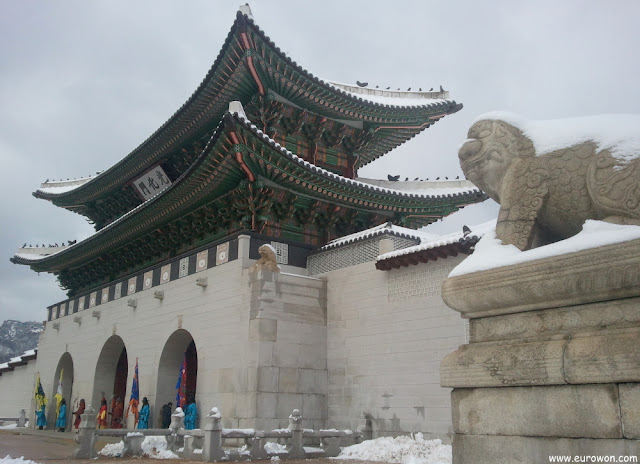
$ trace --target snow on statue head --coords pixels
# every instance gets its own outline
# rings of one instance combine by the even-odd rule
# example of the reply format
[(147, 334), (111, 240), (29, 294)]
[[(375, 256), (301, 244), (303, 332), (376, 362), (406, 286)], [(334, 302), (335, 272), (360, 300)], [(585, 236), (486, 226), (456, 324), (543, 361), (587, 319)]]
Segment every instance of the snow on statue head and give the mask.
[(260, 255), (260, 259), (256, 263), (254, 266), (254, 270), (263, 270), (263, 269), (278, 273), (280, 269), (277, 263), (276, 252), (272, 245), (265, 244), (259, 247), (258, 251)]
[[(621, 153), (616, 146), (601, 142), (607, 138), (601, 135), (591, 137), (583, 135), (585, 130), (580, 124), (598, 129), (598, 118), (603, 118), (601, 124), (612, 121), (605, 116), (562, 121), (527, 122), (514, 117), (508, 118), (510, 122), (497, 118), (480, 119), (469, 129), (467, 142), (459, 149), (460, 164), (466, 177), (501, 205), (496, 230), (497, 237), (505, 244), (513, 244), (523, 251), (577, 235), (586, 219), (604, 220), (615, 223), (640, 225), (640, 159), (632, 146), (633, 153)], [(538, 145), (546, 147), (543, 153), (535, 151)], [(637, 131), (632, 129), (630, 137), (636, 137)], [(535, 133), (535, 140), (524, 134)], [(638, 117), (631, 116), (634, 124), (638, 122)]]

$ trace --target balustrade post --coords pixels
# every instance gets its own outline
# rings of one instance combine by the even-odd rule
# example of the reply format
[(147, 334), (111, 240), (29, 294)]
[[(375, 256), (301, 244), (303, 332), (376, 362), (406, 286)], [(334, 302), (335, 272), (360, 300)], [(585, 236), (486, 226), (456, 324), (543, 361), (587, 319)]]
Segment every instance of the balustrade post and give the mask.
[(145, 436), (141, 433), (136, 432), (132, 432), (123, 437), (124, 447), (122, 455), (123, 457), (140, 456), (142, 455), (142, 444), (144, 440)]
[(95, 451), (96, 431), (96, 422), (97, 420), (95, 410), (89, 405), (81, 416), (81, 422), (78, 429), (78, 432), (75, 436), (75, 440), (78, 445), (72, 454), (72, 458), (77, 459), (92, 459), (97, 456)]
[(269, 459), (269, 454), (264, 450), (265, 440), (262, 435), (263, 431), (256, 431), (254, 436), (246, 440), (247, 446), (250, 447), (250, 454), (251, 460), (264, 460)]
[(362, 436), (362, 440), (371, 440), (373, 437), (372, 417), (369, 413), (365, 413), (363, 414), (365, 422), (364, 426), (361, 430)]
[(17, 427), (25, 427), (26, 421), (26, 413), (25, 409), (21, 409), (20, 412), (17, 423)]
[(205, 419), (204, 436), (203, 461), (208, 462), (220, 461), (226, 456), (222, 447), (222, 437), (221, 414), (217, 407), (213, 407)]
[(325, 453), (325, 457), (335, 457), (340, 454), (340, 450), (341, 438), (339, 437), (321, 437), (321, 446)]
[(194, 441), (195, 437), (191, 435), (185, 435), (184, 438), (184, 445), (182, 457), (184, 459), (193, 459), (194, 453)]
[(291, 439), (290, 446), (288, 449), (288, 457), (292, 459), (305, 459), (305, 453), (303, 445), (303, 439), (302, 416), (298, 409), (294, 409), (292, 413), (289, 417), (289, 429), (291, 432)]
[(185, 415), (181, 407), (177, 407), (174, 412), (171, 416), (171, 422), (169, 427), (173, 433), (167, 437), (167, 446), (169, 450), (175, 453), (177, 449), (183, 445), (182, 437), (178, 434), (178, 430), (184, 427), (184, 417)]

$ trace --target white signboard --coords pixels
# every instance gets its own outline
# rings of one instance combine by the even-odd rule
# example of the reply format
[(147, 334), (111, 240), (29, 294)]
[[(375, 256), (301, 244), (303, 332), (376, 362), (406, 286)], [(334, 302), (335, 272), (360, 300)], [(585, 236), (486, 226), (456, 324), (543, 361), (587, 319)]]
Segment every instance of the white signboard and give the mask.
[(164, 190), (170, 186), (171, 182), (161, 166), (156, 166), (144, 174), (134, 181), (134, 185), (139, 194), (146, 200), (154, 196), (158, 193)]

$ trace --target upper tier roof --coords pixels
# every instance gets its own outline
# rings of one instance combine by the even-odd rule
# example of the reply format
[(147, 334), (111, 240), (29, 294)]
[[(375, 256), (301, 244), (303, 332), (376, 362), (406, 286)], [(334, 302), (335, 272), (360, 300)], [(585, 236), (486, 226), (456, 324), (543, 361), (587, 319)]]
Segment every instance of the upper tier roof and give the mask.
[[(447, 99), (448, 92), (391, 92), (368, 88), (357, 91), (356, 86), (325, 82), (299, 66), (282, 52), (247, 15), (238, 12), (236, 19), (214, 63), (197, 89), (178, 111), (147, 139), (119, 162), (91, 179), (62, 187), (46, 184), (34, 192), (34, 196), (52, 201), (56, 205), (86, 216), (96, 222), (98, 229), (131, 210), (144, 201), (131, 192), (123, 193), (124, 189), (136, 178), (195, 142), (206, 141), (220, 121), (230, 101), (237, 100), (245, 104), (256, 95), (263, 95), (363, 130), (372, 135), (372, 140), (358, 152), (359, 166), (365, 165), (409, 139), (444, 116), (457, 111), (463, 106)], [(95, 205), (107, 201), (116, 205), (111, 217), (96, 216)]]
[[(86, 239), (48, 256), (35, 256), (18, 253), (11, 259), (14, 263), (30, 265), (33, 270), (58, 273), (64, 270), (65, 278), (59, 276), (62, 284), (73, 290), (74, 273), (81, 272), (93, 276), (94, 281), (83, 281), (83, 288), (128, 270), (133, 264), (162, 258), (162, 244), (174, 249), (180, 246), (191, 246), (193, 238), (182, 220), (197, 211), (198, 219), (207, 222), (205, 229), (213, 233), (212, 227), (226, 228), (219, 213), (223, 207), (237, 231), (247, 212), (241, 210), (246, 201), (243, 196), (250, 196), (255, 204), (263, 204), (264, 210), (254, 211), (256, 218), (275, 214), (272, 207), (257, 196), (262, 191), (280, 192), (291, 195), (292, 201), (308, 201), (330, 206), (332, 215), (337, 217), (350, 211), (353, 217), (365, 215), (372, 225), (392, 221), (414, 227), (429, 224), (467, 205), (486, 199), (486, 195), (474, 188), (463, 189), (455, 193), (432, 195), (389, 189), (346, 178), (313, 165), (285, 149), (241, 116), (227, 113), (198, 158), (185, 173), (168, 188)], [(298, 205), (293, 203), (277, 212), (281, 217), (263, 218), (274, 227), (287, 227), (288, 221), (313, 221), (302, 217), (318, 206)], [(243, 205), (234, 203), (234, 195), (238, 195)], [(347, 220), (348, 225), (358, 221)]]

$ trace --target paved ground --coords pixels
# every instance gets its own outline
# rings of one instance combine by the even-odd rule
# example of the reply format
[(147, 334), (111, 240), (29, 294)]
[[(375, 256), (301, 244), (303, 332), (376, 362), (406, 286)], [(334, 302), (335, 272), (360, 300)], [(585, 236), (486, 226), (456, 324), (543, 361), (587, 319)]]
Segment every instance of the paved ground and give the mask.
[[(0, 460), (8, 455), (14, 458), (23, 457), (39, 463), (61, 463), (70, 462), (74, 464), (95, 464), (97, 460), (71, 460), (70, 457), (75, 446), (75, 442), (72, 434), (49, 431), (39, 431), (31, 430), (24, 432), (18, 432), (14, 430), (0, 430)], [(180, 459), (173, 460), (162, 460), (133, 458), (129, 459), (98, 457), (97, 462), (101, 464), (113, 463), (118, 464), (143, 464), (174, 463), (197, 462)], [(294, 460), (280, 461), (289, 464), (335, 464), (337, 462), (329, 459), (310, 459), (308, 460)], [(340, 464), (365, 464), (364, 461), (341, 461)], [(96, 450), (100, 449), (109, 441), (99, 440), (96, 446)], [(261, 464), (272, 464), (268, 461), (252, 461)], [(111, 442), (119, 441), (114, 438)]]

